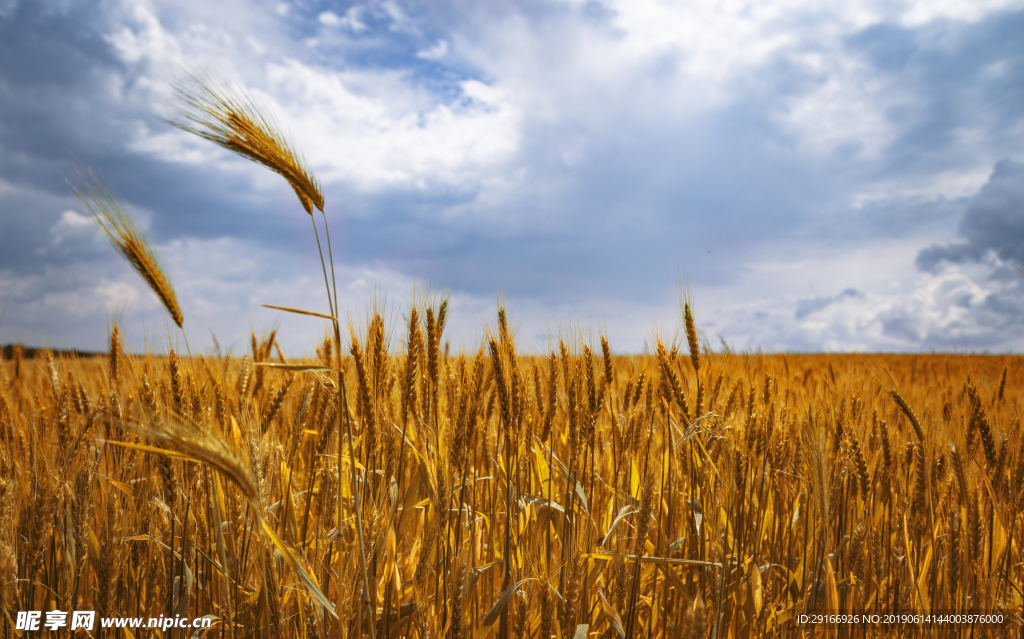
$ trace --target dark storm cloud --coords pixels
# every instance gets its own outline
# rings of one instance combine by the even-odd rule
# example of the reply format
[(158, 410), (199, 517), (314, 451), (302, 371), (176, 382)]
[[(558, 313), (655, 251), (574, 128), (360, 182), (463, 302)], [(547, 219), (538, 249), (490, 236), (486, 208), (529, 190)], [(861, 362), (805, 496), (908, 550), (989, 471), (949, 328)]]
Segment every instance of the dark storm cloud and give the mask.
[(943, 261), (954, 263), (979, 262), (992, 253), (1004, 261), (1021, 260), (1024, 255), (1024, 164), (1005, 159), (996, 165), (988, 182), (970, 202), (960, 224), (959, 235), (962, 241), (946, 245), (935, 245), (920, 252), (917, 259), (918, 267), (924, 270), (933, 270)]

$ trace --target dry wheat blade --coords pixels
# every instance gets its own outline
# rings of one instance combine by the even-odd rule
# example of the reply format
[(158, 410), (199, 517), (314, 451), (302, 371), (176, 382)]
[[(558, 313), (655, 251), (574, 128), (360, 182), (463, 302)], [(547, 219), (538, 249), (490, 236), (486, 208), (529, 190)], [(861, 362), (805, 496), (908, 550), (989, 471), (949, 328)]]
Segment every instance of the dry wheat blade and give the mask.
[(329, 372), (338, 370), (332, 367), (328, 367), (312, 365), (292, 364), (287, 364), (271, 362), (256, 362), (254, 366), (258, 366), (282, 370), (296, 372)]
[(513, 594), (525, 583), (533, 580), (536, 578), (524, 578), (509, 587), (499, 598), (492, 607), (481, 623), (476, 635), (474, 639), (479, 639), (487, 634), (487, 632), (497, 619), (508, 603)]
[(296, 574), (307, 590), (321, 606), (325, 608), (332, 616), (337, 617), (334, 606), (323, 593), (313, 577), (304, 569), (293, 552), (274, 532), (272, 528), (264, 519), (260, 518), (261, 527), (281, 555)]
[(323, 318), (325, 319), (336, 320), (334, 316), (306, 310), (267, 304), (259, 304), (262, 306), (273, 309), (280, 310), (292, 313), (306, 315)]

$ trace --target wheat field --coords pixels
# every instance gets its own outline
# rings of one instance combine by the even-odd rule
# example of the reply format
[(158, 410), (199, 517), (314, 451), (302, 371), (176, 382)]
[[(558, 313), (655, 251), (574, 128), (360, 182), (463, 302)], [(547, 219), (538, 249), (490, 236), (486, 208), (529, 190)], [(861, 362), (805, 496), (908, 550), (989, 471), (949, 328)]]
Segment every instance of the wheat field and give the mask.
[[(108, 358), (14, 357), (3, 364), (0, 380), (0, 558), (5, 614), (21, 609), (93, 609), (104, 615), (216, 617), (212, 632), (223, 637), (614, 637), (797, 636), (795, 614), (813, 609), (886, 614), (914, 611), (999, 611), (1019, 625), (1024, 455), (1020, 442), (1019, 358), (990, 356), (681, 354), (674, 344), (659, 344), (656, 356), (613, 356), (606, 345), (564, 344), (546, 357), (521, 355), (502, 319), (479, 351), (451, 356), (441, 347), (446, 308), (412, 310), (404, 335), (388, 335), (379, 314), (351, 342), (342, 364), (345, 393), (321, 369), (334, 359), (329, 338), (309, 362), (280, 361), (273, 334), (254, 338), (245, 358), (130, 356), (120, 352), (116, 330)], [(368, 589), (364, 591), (355, 508), (358, 491)], [(935, 627), (931, 636), (962, 636), (967, 626)]]
[(964, 355), (772, 355), (714, 352), (702, 345), (691, 299), (680, 300), (680, 339), (655, 339), (653, 355), (615, 355), (607, 339), (567, 330), (544, 354), (522, 350), (501, 306), (477, 348), (453, 354), (447, 345), (448, 304), (443, 298), (413, 300), (395, 330), (376, 306), (343, 334), (323, 192), (299, 155), (244, 92), (227, 91), (194, 76), (179, 86), (178, 126), (278, 172), (289, 182), (312, 223), (321, 257), (328, 312), (271, 307), (322, 319), (327, 335), (304, 359), (287, 359), (273, 332), (253, 336), (244, 358), (188, 352), (186, 320), (167, 271), (124, 205), (93, 176), (74, 189), (112, 244), (150, 286), (185, 339), (185, 352), (126, 354), (120, 327), (113, 326), (105, 358), (7, 348), (0, 366), (0, 623), (5, 637), (25, 636), (26, 611), (94, 611), (101, 617), (206, 619), (209, 629), (100, 628), (75, 635), (121, 637), (507, 639), (975, 636), (1019, 636), (1022, 628), (1024, 449), (1020, 442), (1024, 375), (1019, 357)]

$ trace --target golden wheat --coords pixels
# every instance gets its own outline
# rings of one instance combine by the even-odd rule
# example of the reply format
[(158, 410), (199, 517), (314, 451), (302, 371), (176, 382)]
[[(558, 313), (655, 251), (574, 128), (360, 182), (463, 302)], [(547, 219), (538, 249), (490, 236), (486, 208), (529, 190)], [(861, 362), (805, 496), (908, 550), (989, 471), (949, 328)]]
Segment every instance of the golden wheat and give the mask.
[[(356, 402), (334, 410), (340, 390), (330, 378), (307, 372), (301, 384), (270, 368), (258, 387), (252, 360), (273, 363), (267, 337), (244, 360), (118, 354), (116, 377), (110, 360), (54, 356), (5, 361), (0, 369), (0, 517), (0, 565), (7, 573), (0, 592), (8, 612), (33, 609), (97, 609), (107, 614), (217, 616), (214, 632), (226, 636), (352, 637), (362, 632), (393, 637), (577, 634), (649, 636), (776, 636), (794, 631), (800, 613), (835, 609), (849, 614), (984, 610), (1004, 615), (1005, 625), (974, 630), (999, 637), (1020, 621), (1021, 534), (1019, 490), (1024, 471), (1021, 431), (1020, 358), (1007, 356), (739, 355), (701, 351), (699, 370), (688, 360), (671, 361), (667, 344), (654, 356), (616, 356), (603, 344), (600, 367), (582, 342), (542, 357), (521, 354), (500, 326), (482, 349), (468, 356), (441, 353), (440, 306), (410, 312), (403, 353), (387, 353), (388, 334), (378, 315), (353, 336), (354, 354), (342, 359), (342, 382)], [(365, 515), (369, 610), (363, 606), (352, 485), (360, 492)], [(694, 407), (698, 375), (735, 391), (707, 394), (704, 414), (684, 416), (680, 394)], [(898, 403), (874, 370), (905, 380)], [(932, 636), (959, 636), (964, 626), (931, 626)], [(908, 627), (868, 628), (869, 636), (898, 636)], [(345, 419), (351, 421), (354, 459), (345, 434), (331, 436)], [(177, 588), (186, 572), (195, 583), (191, 590)], [(338, 481), (356, 465), (357, 483)]]

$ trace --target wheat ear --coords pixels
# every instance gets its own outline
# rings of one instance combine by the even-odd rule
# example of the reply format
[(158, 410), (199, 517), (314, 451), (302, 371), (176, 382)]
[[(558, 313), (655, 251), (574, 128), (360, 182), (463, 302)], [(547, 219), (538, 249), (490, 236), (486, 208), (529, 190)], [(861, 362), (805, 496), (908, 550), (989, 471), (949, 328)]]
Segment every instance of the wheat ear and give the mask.
[(183, 317), (173, 287), (159, 258), (146, 239), (134, 218), (118, 198), (98, 181), (95, 176), (90, 175), (81, 191), (72, 184), (71, 187), (113, 246), (146, 281), (161, 301), (179, 328), (183, 327)]
[(303, 160), (281, 133), (272, 118), (244, 91), (210, 79), (189, 75), (187, 80), (178, 83), (175, 87), (176, 101), (171, 105), (183, 121), (165, 120), (169, 124), (208, 140), (277, 172), (289, 182), (307, 213), (311, 215), (314, 207), (323, 212), (324, 198), (317, 179), (305, 165)]

